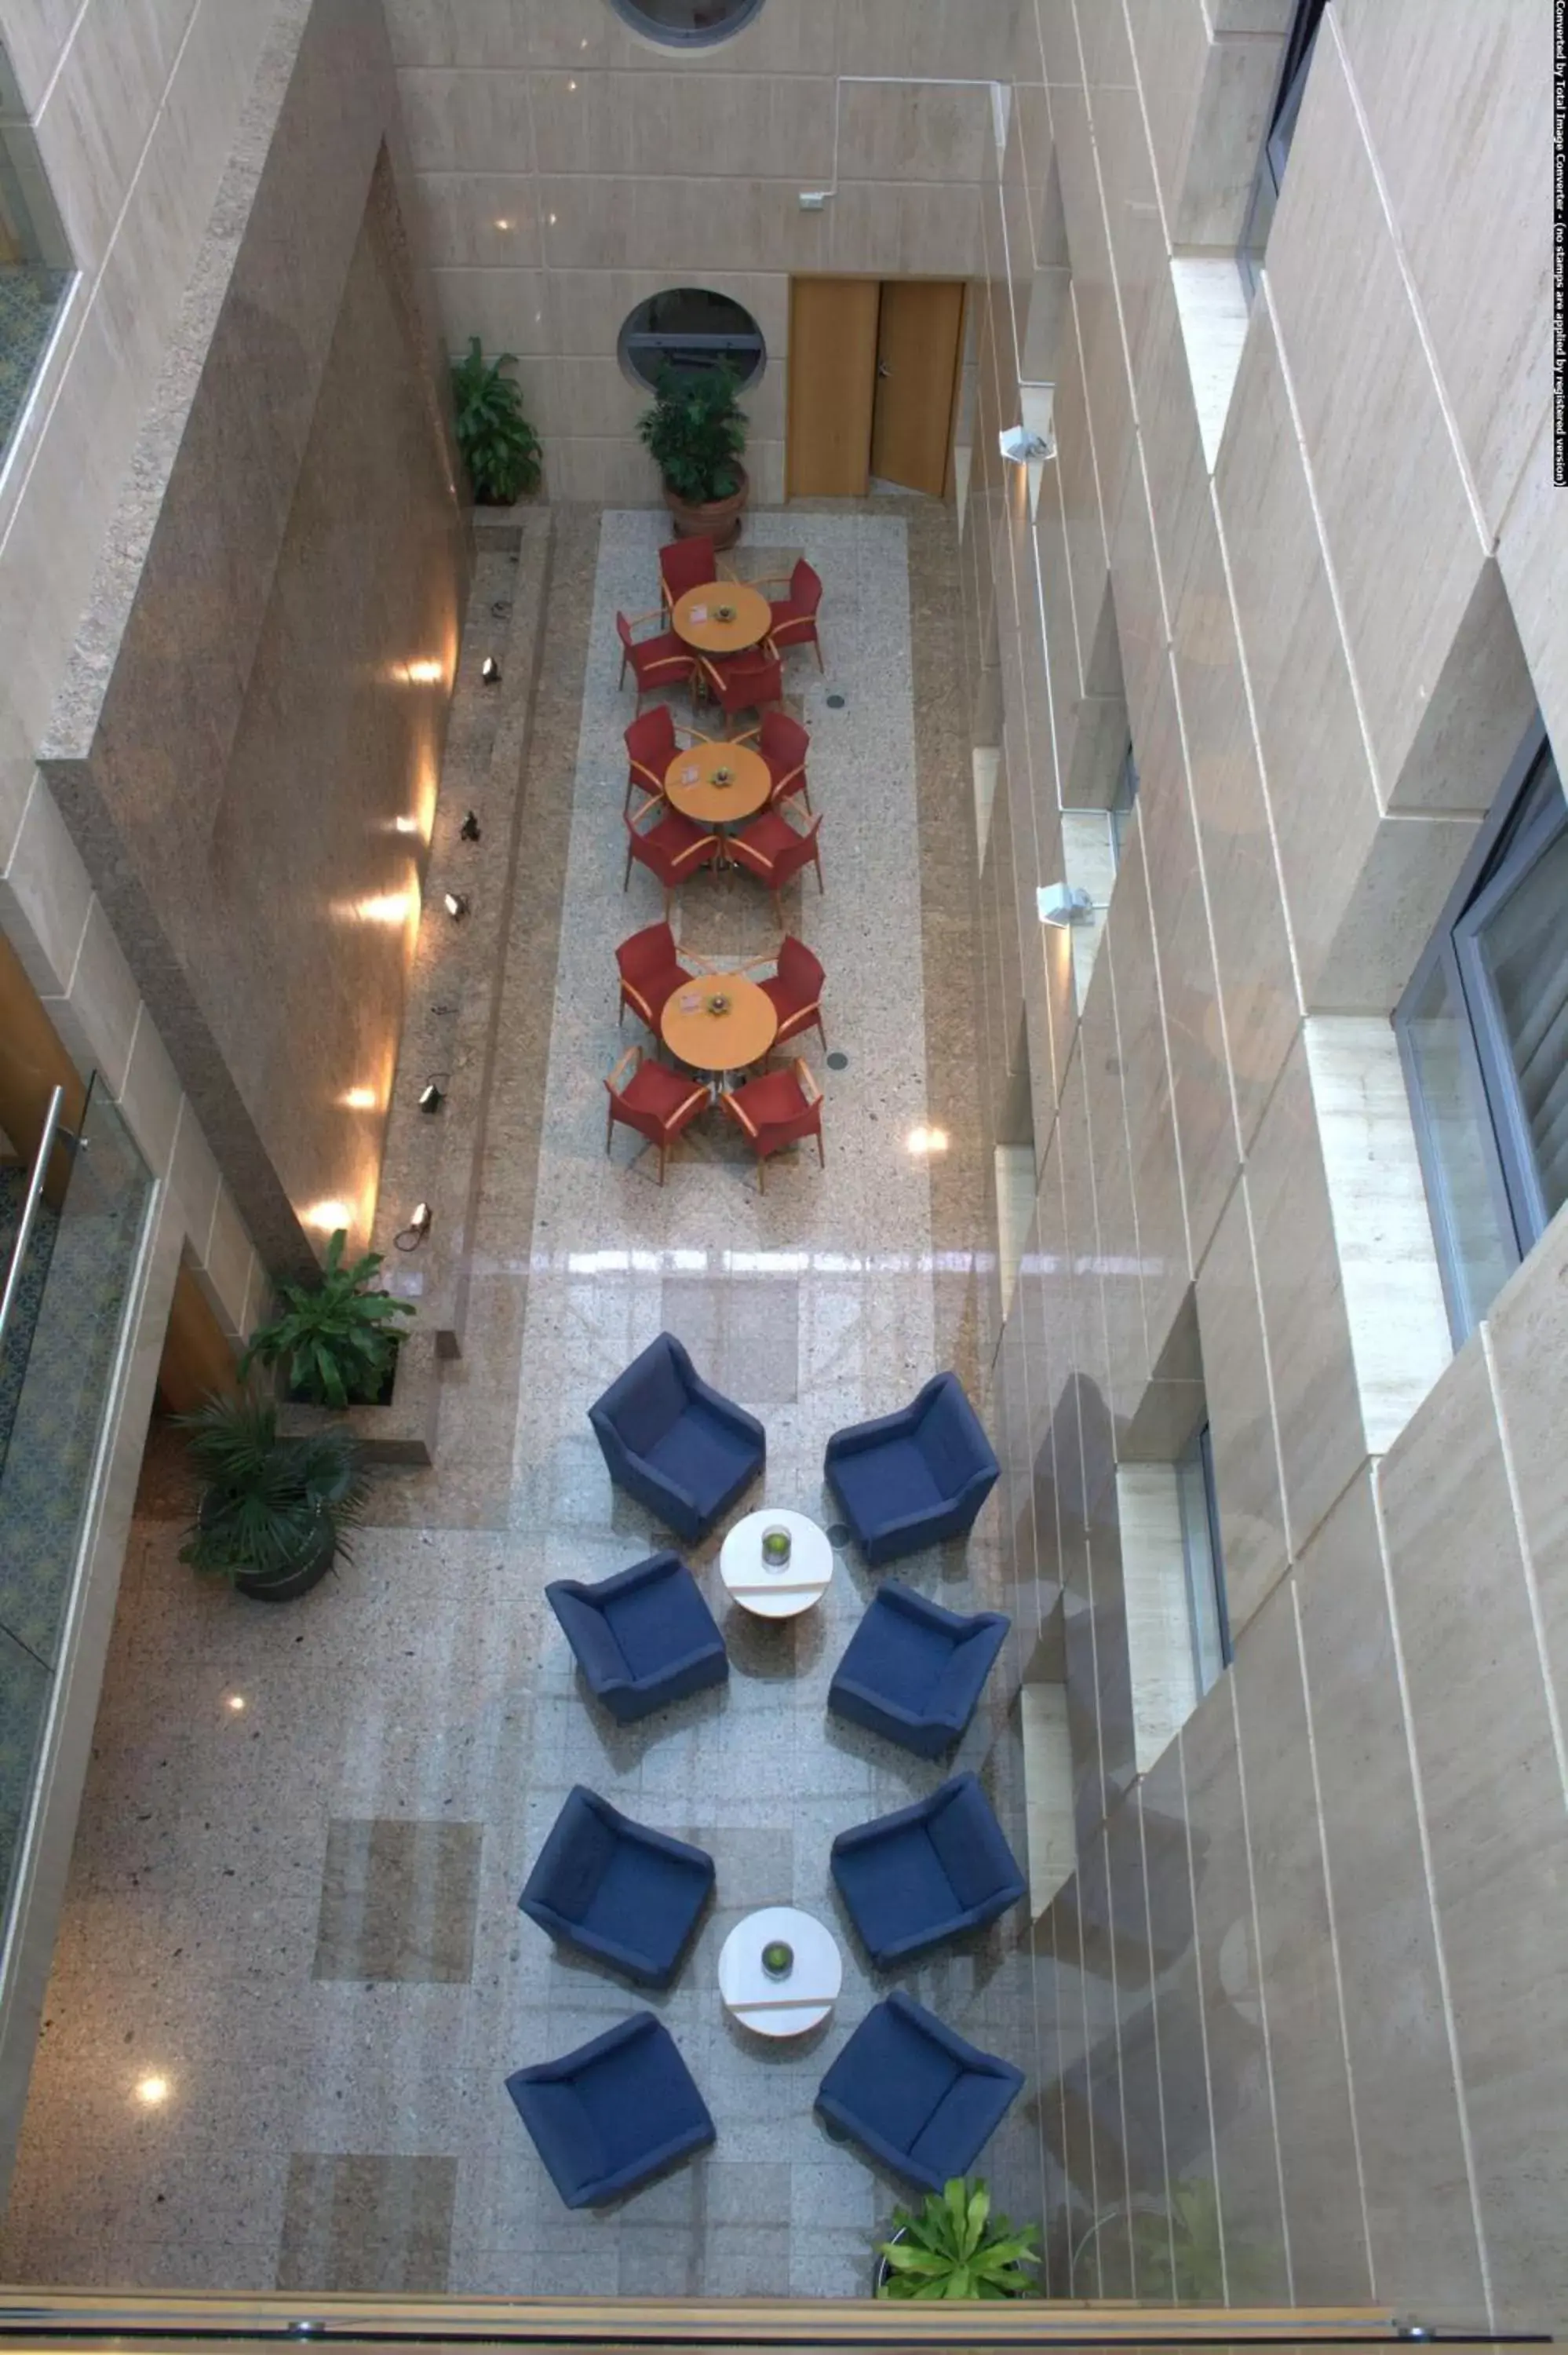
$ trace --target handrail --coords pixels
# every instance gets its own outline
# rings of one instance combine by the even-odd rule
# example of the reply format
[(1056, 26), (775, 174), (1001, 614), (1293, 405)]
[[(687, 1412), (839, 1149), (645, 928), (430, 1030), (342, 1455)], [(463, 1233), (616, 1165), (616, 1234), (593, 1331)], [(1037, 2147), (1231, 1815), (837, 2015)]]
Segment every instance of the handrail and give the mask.
[(1407, 2325), (1384, 2307), (1353, 2305), (1310, 2307), (1171, 2307), (1123, 2301), (1026, 2299), (943, 2307), (870, 2299), (687, 2299), (355, 2296), (343, 2294), (65, 2291), (15, 2287), (0, 2290), (0, 2349), (138, 2348), (195, 2350), (289, 2341), (394, 2350), (411, 2342), (491, 2349), (666, 2350), (776, 2350), (776, 2355), (862, 2349), (895, 2355), (955, 2355), (956, 2350), (1059, 2350), (1224, 2348), (1277, 2345), (1392, 2346), (1414, 2339), (1486, 2346), (1548, 2338), (1550, 2334)]
[(0, 1301), (0, 1345), (4, 1342), (5, 1329), (19, 1286), (27, 1247), (52, 1151), (58, 1131), (66, 1091), (58, 1084), (53, 1090), (30, 1177), (23, 1210)]

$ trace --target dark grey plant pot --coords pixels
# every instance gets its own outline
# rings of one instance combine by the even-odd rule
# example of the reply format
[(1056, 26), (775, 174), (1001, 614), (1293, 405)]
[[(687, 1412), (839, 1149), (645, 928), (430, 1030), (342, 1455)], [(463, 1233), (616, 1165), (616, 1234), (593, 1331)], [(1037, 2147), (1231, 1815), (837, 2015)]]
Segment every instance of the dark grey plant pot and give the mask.
[[(874, 2277), (873, 2291), (874, 2296), (880, 2296), (892, 2271), (886, 2257), (878, 2252)], [(898, 2231), (885, 2236), (888, 2241), (900, 2243), (906, 2237), (906, 2231), (901, 2227)]]

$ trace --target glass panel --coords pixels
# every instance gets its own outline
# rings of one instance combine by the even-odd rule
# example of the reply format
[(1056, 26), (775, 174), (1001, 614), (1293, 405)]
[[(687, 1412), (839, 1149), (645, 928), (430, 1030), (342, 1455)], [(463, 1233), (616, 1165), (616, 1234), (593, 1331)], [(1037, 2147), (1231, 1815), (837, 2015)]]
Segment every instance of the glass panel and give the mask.
[(637, 378), (653, 388), (666, 364), (691, 370), (711, 368), (727, 361), (745, 387), (759, 378), (766, 360), (765, 342), (755, 321), (744, 306), (725, 295), (696, 288), (674, 288), (650, 298), (628, 314), (620, 337), (621, 361)]
[(8, 442), (54, 329), (74, 271), (25, 106), (4, 50), (0, 48), (0, 453)]
[(1110, 810), (1110, 831), (1114, 862), (1118, 867), (1122, 855), (1126, 826), (1137, 801), (1139, 782), (1133, 744), (1129, 739)]
[(43, 1273), (22, 1330), (26, 1339), (25, 1361), (17, 1368), (0, 1491), (0, 1832), (7, 1902), (48, 1695), (56, 1667), (123, 1317), (143, 1232), (153, 1181), (111, 1103), (90, 1090), (75, 1148), (58, 1147), (54, 1167), (68, 1164), (62, 1185), (51, 1181), (38, 1210)]
[(1517, 1263), (1518, 1251), (1496, 1160), (1489, 1119), (1475, 1059), (1469, 1021), (1451, 965), (1444, 959), (1409, 1002), (1402, 1028), (1418, 1092), (1425, 1173), (1439, 1242), (1451, 1321), (1457, 1339), (1468, 1335)]
[(763, 0), (612, 0), (624, 20), (653, 37), (667, 43), (696, 45), (723, 38), (736, 31), (758, 12)]
[(1206, 1426), (1176, 1467), (1185, 1561), (1189, 1614), (1195, 1676), (1200, 1695), (1211, 1689), (1227, 1663), (1229, 1649), (1224, 1596), (1208, 1430)]
[(1539, 1187), (1542, 1224), (1552, 1218), (1568, 1196), (1568, 832), (1567, 828), (1555, 835), (1513, 890), (1478, 927), (1477, 943), (1480, 964), (1510, 1057), (1520, 1114)]

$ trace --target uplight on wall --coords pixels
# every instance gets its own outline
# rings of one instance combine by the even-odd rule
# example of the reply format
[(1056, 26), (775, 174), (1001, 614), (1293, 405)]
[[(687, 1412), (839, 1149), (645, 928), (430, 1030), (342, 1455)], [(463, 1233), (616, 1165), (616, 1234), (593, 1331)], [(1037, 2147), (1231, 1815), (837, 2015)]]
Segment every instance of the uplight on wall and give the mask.
[(444, 895), (443, 904), (447, 913), (454, 922), (461, 922), (469, 914), (471, 903), (467, 894), (448, 892)]
[(1039, 887), (1036, 893), (1037, 911), (1041, 923), (1053, 928), (1065, 928), (1091, 921), (1095, 912), (1095, 904), (1089, 892), (1081, 887), (1063, 882)]
[(347, 1229), (353, 1221), (354, 1214), (351, 1206), (340, 1199), (327, 1199), (312, 1204), (302, 1214), (302, 1223), (329, 1236), (341, 1228)]

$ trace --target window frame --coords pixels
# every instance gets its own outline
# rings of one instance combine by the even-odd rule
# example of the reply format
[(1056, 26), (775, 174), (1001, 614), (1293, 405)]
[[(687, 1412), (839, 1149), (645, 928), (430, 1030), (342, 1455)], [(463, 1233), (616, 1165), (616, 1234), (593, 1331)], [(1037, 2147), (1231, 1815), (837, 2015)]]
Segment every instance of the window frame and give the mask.
[[(754, 364), (747, 372), (736, 365), (737, 389), (744, 393), (753, 389), (766, 373), (769, 357), (765, 334), (747, 304), (721, 289), (682, 282), (641, 297), (626, 315), (618, 333), (617, 357), (624, 375), (643, 392), (657, 391), (656, 378), (643, 375), (631, 356), (636, 349), (659, 350), (665, 341), (675, 340), (685, 350), (711, 349), (716, 357), (741, 351), (755, 353)], [(698, 332), (675, 338), (662, 337), (658, 331), (648, 328), (633, 329), (632, 322), (653, 304), (669, 296), (683, 293), (700, 294), (712, 301), (727, 303), (752, 323), (748, 333), (731, 335)], [(678, 367), (681, 363), (666, 351), (663, 364)]]
[(736, 0), (736, 12), (734, 20), (715, 28), (690, 28), (684, 30), (656, 26), (641, 15), (638, 0), (606, 0), (610, 11), (626, 27), (659, 47), (683, 49), (714, 47), (733, 37), (755, 22), (767, 0)]
[(1447, 1176), (1435, 1133), (1413, 1035), (1415, 1008), (1439, 972), (1464, 1019), (1455, 1026), (1467, 1094), (1476, 1117), (1500, 1240), (1520, 1263), (1549, 1224), (1511, 1049), (1482, 960), (1478, 937), (1484, 928), (1568, 826), (1568, 791), (1532, 814), (1527, 806), (1554, 755), (1540, 713), (1531, 723), (1392, 1018), (1405, 1082), (1443, 1289), (1456, 1346), (1464, 1344), (1482, 1312), (1472, 1318), (1460, 1282), (1466, 1258), (1450, 1213)]

